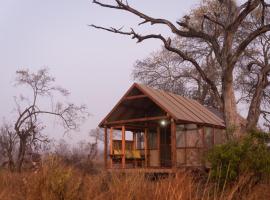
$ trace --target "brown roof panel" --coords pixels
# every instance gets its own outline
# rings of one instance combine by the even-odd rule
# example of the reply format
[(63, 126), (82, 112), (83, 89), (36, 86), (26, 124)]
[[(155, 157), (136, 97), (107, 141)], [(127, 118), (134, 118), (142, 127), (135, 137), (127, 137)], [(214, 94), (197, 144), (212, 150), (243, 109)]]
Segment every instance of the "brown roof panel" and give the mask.
[(183, 103), (186, 107), (186, 109), (187, 109), (195, 115), (204, 123), (212, 124), (216, 123), (220, 123), (219, 121), (215, 119), (214, 114), (209, 114), (208, 110), (206, 110), (206, 108), (194, 100), (183, 97), (178, 95), (172, 94), (170, 95), (172, 95), (179, 100), (179, 103)]
[(151, 98), (157, 101), (164, 109), (166, 111), (174, 118), (177, 120), (187, 121), (191, 122), (207, 124), (215, 125), (224, 127), (224, 121), (221, 119), (198, 102), (194, 100), (171, 93), (156, 89), (140, 84), (135, 84), (139, 87), (138, 88), (143, 90), (147, 95), (151, 96)]
[(171, 93), (156, 89), (140, 84), (134, 83), (128, 91), (113, 109), (105, 118), (100, 124), (101, 127), (106, 120), (110, 117), (123, 100), (124, 97), (128, 95), (131, 90), (137, 89), (139, 90), (155, 103), (158, 106), (176, 120), (180, 121), (189, 122), (200, 124), (205, 124), (217, 126), (221, 127), (225, 127), (223, 119), (222, 119), (202, 105), (198, 102), (194, 100)]
[[(146, 93), (152, 96), (159, 104), (164, 106), (166, 108), (167, 112), (171, 114), (174, 118), (178, 118), (177, 115), (179, 116), (179, 113), (177, 111), (181, 110), (180, 109), (177, 105), (175, 105), (169, 101), (168, 97), (164, 96), (161, 92), (161, 91), (151, 89), (151, 88), (140, 85)], [(183, 120), (187, 120), (189, 119), (184, 116), (186, 115), (180, 115)]]

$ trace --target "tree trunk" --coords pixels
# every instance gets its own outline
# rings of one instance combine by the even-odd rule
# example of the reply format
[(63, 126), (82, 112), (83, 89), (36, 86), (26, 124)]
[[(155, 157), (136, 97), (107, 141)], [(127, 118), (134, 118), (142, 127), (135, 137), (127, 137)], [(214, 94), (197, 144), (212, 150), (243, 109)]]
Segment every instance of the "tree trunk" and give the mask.
[(225, 71), (223, 79), (222, 89), (223, 99), (224, 104), (223, 102), (224, 108), (223, 106), (224, 114), (224, 118), (227, 129), (228, 130), (233, 131), (233, 134), (236, 135), (239, 133), (240, 123), (237, 111), (235, 96), (233, 86), (233, 69), (231, 68), (225, 70)]
[(8, 154), (8, 167), (10, 171), (14, 171), (14, 162), (12, 154), (12, 151), (9, 151)]
[[(222, 93), (223, 107), (224, 119), (227, 131), (227, 132), (233, 136), (239, 136), (240, 130), (240, 125), (239, 116), (237, 112), (237, 108), (236, 104), (233, 81), (233, 72), (235, 64), (236, 63), (233, 63), (232, 51), (234, 34), (234, 30), (230, 29), (228, 29), (225, 33), (223, 46), (221, 56), (221, 61), (220, 63), (223, 70), (222, 77)], [(233, 20), (233, 15), (229, 15), (228, 19), (229, 25), (231, 20)]]
[(267, 79), (267, 75), (263, 75), (259, 77), (258, 82), (256, 86), (255, 92), (252, 98), (249, 108), (249, 110), (247, 118), (247, 127), (246, 125), (247, 130), (249, 130), (256, 129), (259, 118), (261, 113), (260, 111), (260, 107), (263, 96), (263, 92), (267, 84), (266, 85)]
[(25, 137), (20, 137), (20, 142), (18, 155), (16, 165), (16, 170), (19, 172), (21, 172), (22, 167), (25, 155), (26, 149), (26, 145), (27, 141)]

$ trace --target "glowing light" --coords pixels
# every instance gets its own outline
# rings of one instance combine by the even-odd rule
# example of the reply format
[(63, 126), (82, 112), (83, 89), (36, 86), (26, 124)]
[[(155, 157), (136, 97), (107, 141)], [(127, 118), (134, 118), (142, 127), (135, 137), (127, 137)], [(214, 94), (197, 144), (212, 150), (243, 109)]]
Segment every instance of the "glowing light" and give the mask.
[(166, 120), (161, 120), (160, 122), (161, 126), (166, 126), (167, 124)]

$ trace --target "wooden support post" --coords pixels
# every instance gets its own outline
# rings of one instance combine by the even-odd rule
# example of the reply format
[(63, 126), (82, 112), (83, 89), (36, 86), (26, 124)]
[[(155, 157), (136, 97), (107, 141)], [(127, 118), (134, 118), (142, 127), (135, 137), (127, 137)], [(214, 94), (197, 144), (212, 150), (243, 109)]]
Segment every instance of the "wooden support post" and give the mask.
[[(133, 151), (136, 150), (136, 146), (137, 142), (136, 132), (133, 132), (133, 148), (132, 146)], [(134, 159), (134, 164), (133, 162), (135, 169), (137, 166), (137, 159)]]
[[(113, 127), (111, 127), (110, 130), (110, 135), (109, 140), (110, 140), (109, 144), (110, 148), (110, 155), (114, 154), (113, 153)], [(113, 168), (113, 163), (112, 156), (110, 156), (110, 168)]]
[[(205, 128), (203, 125), (202, 130), (203, 140), (202, 143), (203, 141), (202, 147), (203, 145), (203, 155), (206, 151), (205, 138)], [(205, 166), (206, 164), (203, 158), (202, 160), (202, 165)]]
[(212, 144), (214, 147), (215, 143), (215, 128), (212, 128), (212, 132), (213, 136), (212, 141), (213, 139)]
[(176, 154), (176, 125), (174, 120), (172, 118), (171, 121), (171, 156), (172, 168), (176, 168), (177, 155)]
[(107, 156), (108, 150), (108, 146), (107, 148), (108, 142), (107, 127), (105, 127), (104, 130), (104, 167), (106, 170), (108, 166), (107, 164), (107, 160), (108, 154)]
[(145, 162), (145, 167), (149, 166), (148, 165), (148, 145), (147, 138), (148, 130), (149, 129), (145, 128), (144, 133), (144, 148)]
[(126, 143), (125, 136), (125, 126), (122, 126), (122, 167), (124, 170), (125, 166), (125, 161), (126, 157), (125, 154), (126, 156), (125, 150), (126, 152), (125, 141)]
[(136, 143), (137, 145), (136, 137), (136, 133), (135, 132), (131, 132), (133, 133), (133, 150), (136, 150)]
[(158, 166), (161, 166), (161, 160), (160, 159), (161, 157), (160, 152), (161, 154), (160, 149), (161, 144), (160, 140), (161, 136), (160, 133), (161, 135), (160, 131), (160, 127), (157, 127), (157, 143), (158, 157)]
[(185, 164), (187, 167), (187, 131), (188, 130), (184, 129), (184, 133), (185, 147)]
[[(198, 134), (201, 135), (201, 139), (200, 137), (201, 141), (201, 147), (203, 147), (199, 150), (200, 152), (199, 151), (200, 154), (198, 155), (203, 155), (204, 153), (204, 132), (203, 127), (199, 126), (198, 129)], [(204, 160), (202, 156), (201, 161), (202, 162), (200, 162), (203, 167), (204, 164)]]

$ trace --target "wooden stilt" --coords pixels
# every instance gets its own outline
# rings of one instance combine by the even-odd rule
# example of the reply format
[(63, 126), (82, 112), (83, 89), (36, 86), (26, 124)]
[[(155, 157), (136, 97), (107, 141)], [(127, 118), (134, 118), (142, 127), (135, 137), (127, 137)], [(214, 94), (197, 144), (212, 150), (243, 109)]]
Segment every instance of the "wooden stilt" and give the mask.
[(107, 127), (105, 127), (104, 130), (104, 168), (107, 169), (108, 165), (107, 166), (108, 162), (107, 164), (107, 156), (108, 158), (107, 154), (108, 150), (107, 144), (108, 146), (108, 138), (107, 131)]
[(125, 167), (125, 163), (126, 155), (125, 157), (126, 152), (125, 143), (125, 126), (122, 126), (122, 166), (123, 170)]

